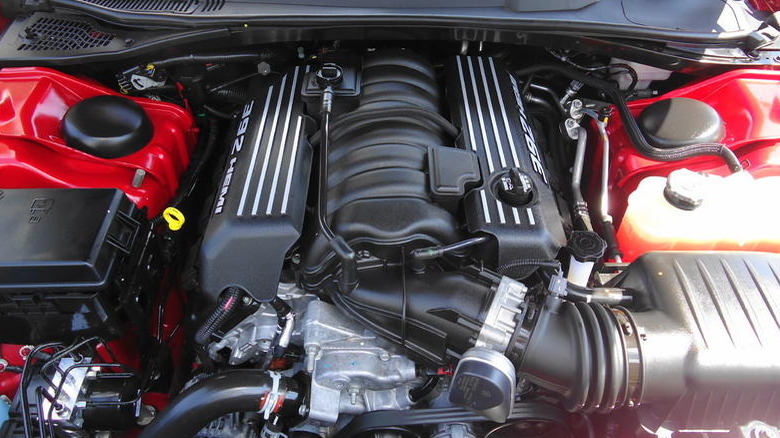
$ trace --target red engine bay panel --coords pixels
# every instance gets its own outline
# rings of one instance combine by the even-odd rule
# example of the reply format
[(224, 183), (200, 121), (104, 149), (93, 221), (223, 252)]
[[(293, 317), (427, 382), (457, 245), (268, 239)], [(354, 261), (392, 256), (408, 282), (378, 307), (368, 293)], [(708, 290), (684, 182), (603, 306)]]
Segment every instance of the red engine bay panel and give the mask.
[[(725, 124), (726, 133), (723, 142), (737, 154), (746, 170), (754, 177), (780, 176), (780, 71), (750, 70), (736, 70), (675, 90), (657, 98), (638, 100), (628, 104), (632, 112), (637, 117), (645, 107), (659, 100), (674, 97), (685, 97), (699, 100), (709, 104), (719, 113)], [(619, 115), (615, 112), (609, 121), (608, 132), (610, 139), (610, 172), (609, 179), (610, 201), (610, 212), (618, 226), (626, 209), (628, 197), (647, 176), (667, 176), (671, 171), (681, 168), (723, 176), (731, 174), (721, 158), (713, 157), (700, 157), (674, 162), (661, 162), (645, 158), (637, 152), (627, 134)], [(600, 169), (602, 143), (593, 148), (593, 169)], [(592, 200), (596, 199), (600, 175), (594, 173), (590, 183)], [(594, 131), (591, 138), (597, 138)]]
[(119, 94), (96, 83), (76, 78), (46, 68), (8, 68), (0, 71), (0, 188), (120, 188), (138, 206), (147, 208), (149, 217), (159, 214), (178, 189), (180, 176), (187, 168), (197, 135), (197, 129), (192, 116), (184, 109), (175, 105), (142, 98), (131, 98), (146, 111), (153, 125), (154, 135), (150, 142), (140, 151), (124, 157), (113, 159), (99, 158), (69, 147), (65, 144), (60, 131), (60, 121), (71, 106), (89, 97)]
[[(780, 175), (780, 71), (742, 70), (727, 73), (668, 93), (658, 98), (639, 100), (629, 103), (633, 115), (638, 116), (644, 108), (661, 99), (676, 97), (686, 97), (703, 101), (715, 108), (725, 122), (726, 134), (723, 142), (737, 154), (746, 170), (756, 177)], [(672, 170), (684, 167), (693, 170), (724, 176), (730, 173), (721, 159), (716, 157), (700, 157), (674, 162), (660, 162), (643, 157), (637, 152), (627, 134), (618, 114), (614, 113), (609, 122), (608, 130), (611, 151), (610, 176), (611, 213), (617, 220), (622, 216), (627, 196), (634, 190), (642, 179), (648, 176), (667, 176)], [(600, 144), (593, 155), (594, 163), (600, 162)], [(593, 179), (591, 187), (598, 187), (597, 179)]]

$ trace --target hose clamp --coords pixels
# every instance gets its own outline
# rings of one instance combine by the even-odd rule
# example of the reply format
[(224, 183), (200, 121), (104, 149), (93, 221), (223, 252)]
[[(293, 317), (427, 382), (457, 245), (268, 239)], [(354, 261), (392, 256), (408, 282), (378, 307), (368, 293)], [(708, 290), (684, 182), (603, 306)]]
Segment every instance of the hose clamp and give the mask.
[(268, 373), (272, 380), (272, 386), (271, 391), (266, 394), (261, 401), (260, 411), (263, 415), (264, 420), (268, 420), (272, 414), (276, 413), (280, 409), (282, 404), (284, 401), (284, 396), (280, 390), (282, 376), (279, 372), (271, 371)]

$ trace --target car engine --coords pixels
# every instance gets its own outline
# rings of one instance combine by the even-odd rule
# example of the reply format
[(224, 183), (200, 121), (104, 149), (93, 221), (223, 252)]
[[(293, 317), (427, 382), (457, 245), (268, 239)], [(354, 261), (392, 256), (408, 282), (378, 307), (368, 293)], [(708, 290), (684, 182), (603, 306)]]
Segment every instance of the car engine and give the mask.
[[(780, 99), (780, 72), (737, 69), (691, 82), (637, 81), (635, 69), (608, 57), (598, 69), (577, 64), (603, 62), (605, 57), (541, 48), (513, 48), (498, 44), (464, 45), (344, 44), (263, 47), (246, 53), (201, 54), (135, 61), (91, 78), (42, 67), (17, 67), (0, 70), (0, 323), (0, 437), (394, 438), (699, 436), (780, 437), (780, 244), (775, 197), (780, 187), (780, 123), (767, 106)], [(749, 103), (731, 110), (728, 97)], [(763, 131), (745, 126), (745, 112)]]

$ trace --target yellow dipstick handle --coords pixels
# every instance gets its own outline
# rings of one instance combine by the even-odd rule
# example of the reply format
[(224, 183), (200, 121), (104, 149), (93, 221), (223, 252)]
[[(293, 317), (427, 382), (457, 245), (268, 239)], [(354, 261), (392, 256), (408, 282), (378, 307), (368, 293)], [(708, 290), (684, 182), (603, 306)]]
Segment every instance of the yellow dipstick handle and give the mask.
[(168, 228), (172, 231), (177, 231), (181, 229), (185, 222), (185, 216), (181, 211), (174, 207), (169, 207), (164, 210), (163, 215), (163, 219), (168, 223)]

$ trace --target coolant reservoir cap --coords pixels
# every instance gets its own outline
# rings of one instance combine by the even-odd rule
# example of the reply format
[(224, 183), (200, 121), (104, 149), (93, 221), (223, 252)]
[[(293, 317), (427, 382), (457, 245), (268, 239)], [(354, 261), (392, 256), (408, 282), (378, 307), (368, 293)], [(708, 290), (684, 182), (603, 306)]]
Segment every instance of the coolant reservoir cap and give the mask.
[(664, 191), (664, 195), (668, 202), (672, 205), (683, 210), (693, 210), (699, 207), (706, 197), (707, 185), (707, 176), (701, 173), (692, 171), (688, 169), (679, 169), (669, 173)]
[(593, 262), (597, 261), (603, 257), (607, 247), (606, 243), (597, 233), (590, 231), (586, 231), (576, 230), (571, 233), (567, 246), (567, 248), (572, 256), (579, 262)]

